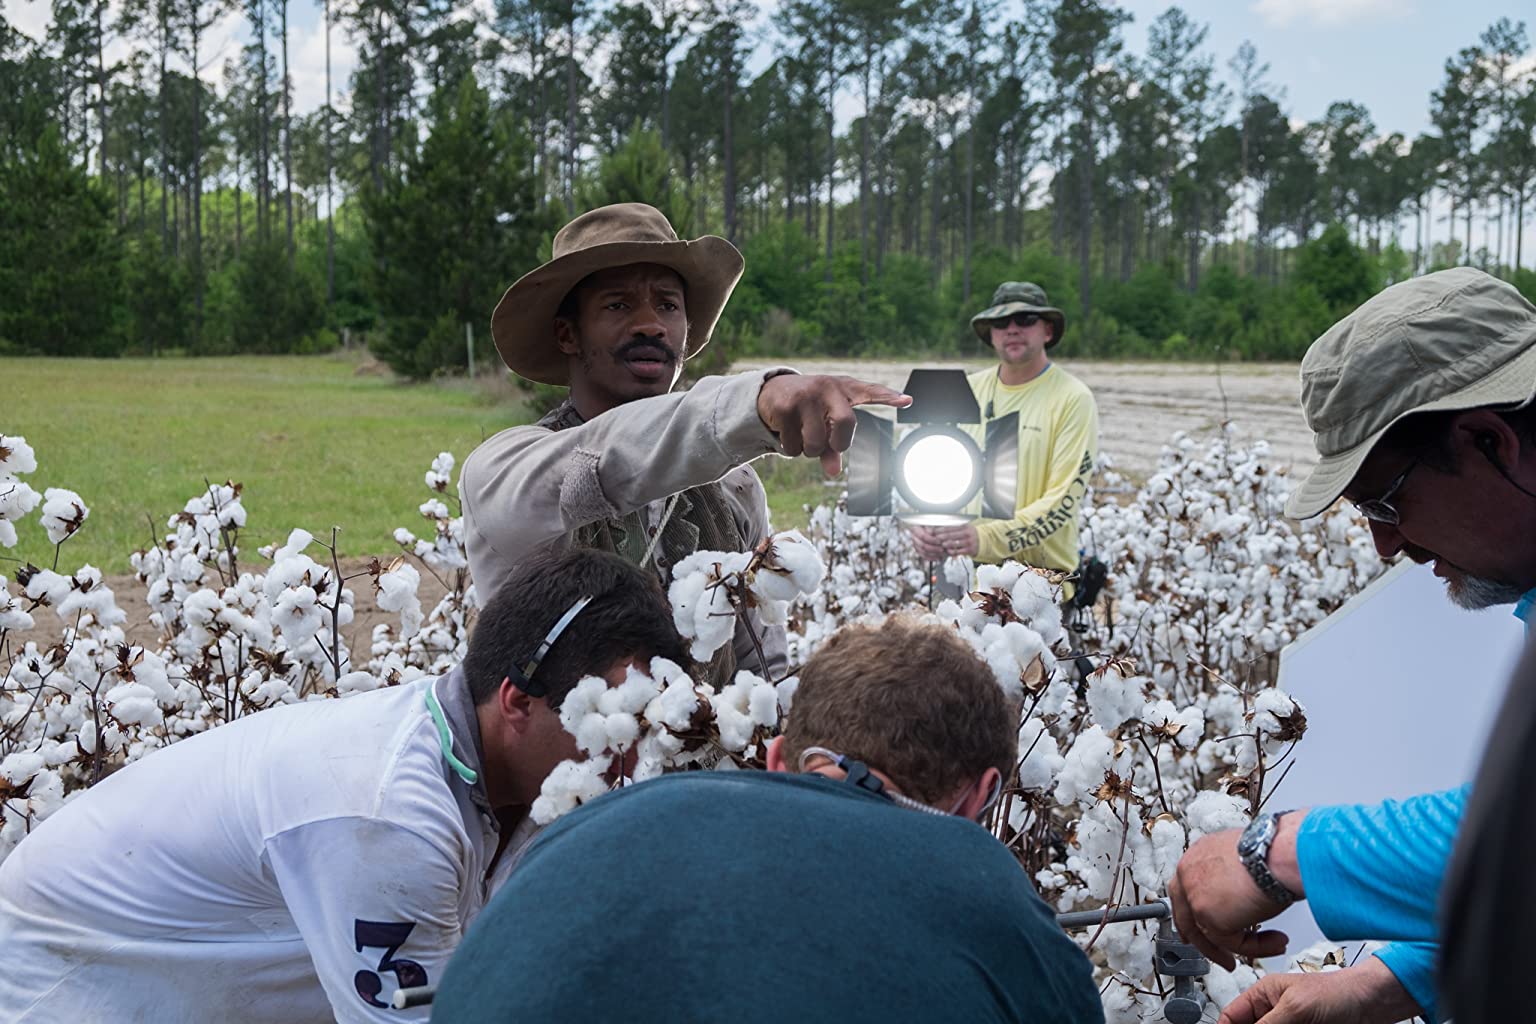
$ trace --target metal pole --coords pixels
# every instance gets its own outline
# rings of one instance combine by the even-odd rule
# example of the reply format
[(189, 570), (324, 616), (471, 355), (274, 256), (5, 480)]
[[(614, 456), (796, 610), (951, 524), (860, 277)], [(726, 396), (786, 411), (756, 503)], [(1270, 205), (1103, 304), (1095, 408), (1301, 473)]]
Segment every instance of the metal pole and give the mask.
[(1095, 927), (1102, 923), (1120, 923), (1171, 918), (1171, 907), (1166, 901), (1161, 900), (1147, 904), (1116, 907), (1107, 914), (1103, 909), (1058, 914), (1058, 924), (1065, 930), (1077, 930)]
[(475, 375), (474, 342), (474, 335), (472, 323), (465, 323), (466, 342), (467, 346), (468, 372), (469, 377), (473, 379)]
[(422, 986), (395, 990), (391, 1002), (393, 1009), (407, 1009), (419, 1006), (429, 1005), (434, 1001), (436, 986)]

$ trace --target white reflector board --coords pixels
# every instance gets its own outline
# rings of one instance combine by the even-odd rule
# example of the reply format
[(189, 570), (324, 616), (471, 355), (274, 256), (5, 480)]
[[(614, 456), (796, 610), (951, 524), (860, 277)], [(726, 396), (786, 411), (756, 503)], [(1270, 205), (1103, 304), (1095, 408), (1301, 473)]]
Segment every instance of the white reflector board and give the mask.
[[(1279, 685), (1304, 705), (1309, 726), (1294, 755), (1294, 765), (1265, 808), (1271, 810), (1345, 803), (1374, 803), (1457, 786), (1472, 780), (1485, 740), (1524, 641), (1524, 628), (1506, 604), (1475, 613), (1462, 610), (1446, 598), (1444, 583), (1426, 567), (1404, 560), (1281, 652)], [(1292, 954), (1324, 938), (1302, 903), (1279, 916), (1273, 925), (1290, 934)]]

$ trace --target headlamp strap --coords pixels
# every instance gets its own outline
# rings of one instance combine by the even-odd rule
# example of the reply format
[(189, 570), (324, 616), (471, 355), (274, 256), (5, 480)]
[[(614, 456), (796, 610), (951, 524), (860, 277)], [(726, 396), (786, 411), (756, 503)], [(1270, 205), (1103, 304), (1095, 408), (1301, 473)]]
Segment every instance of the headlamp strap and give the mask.
[(590, 596), (584, 596), (578, 600), (564, 613), (547, 634), (529, 661), (523, 666), (512, 666), (508, 674), (518, 688), (531, 697), (543, 697), (547, 695), (547, 687), (535, 683), (533, 678), (545, 657), (563, 632), (584, 608), (595, 599)]

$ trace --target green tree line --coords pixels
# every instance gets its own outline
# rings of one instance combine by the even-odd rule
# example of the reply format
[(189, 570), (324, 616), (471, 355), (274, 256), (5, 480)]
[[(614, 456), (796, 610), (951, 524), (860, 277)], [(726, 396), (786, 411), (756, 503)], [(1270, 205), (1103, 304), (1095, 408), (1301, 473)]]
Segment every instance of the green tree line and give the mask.
[[(461, 369), (502, 288), (547, 255), (551, 231), (574, 213), (607, 202), (638, 199), (663, 207), (682, 234), (723, 233), (747, 253), (747, 273), (721, 327), (734, 353), (855, 355), (952, 351), (966, 336), (965, 321), (1001, 279), (1036, 279), (1073, 317), (1074, 352), (1091, 356), (1295, 358), (1333, 318), (1381, 286), (1439, 266), (1473, 263), (1536, 293), (1523, 230), (1536, 190), (1536, 87), (1525, 24), (1502, 18), (1448, 59), (1427, 107), (1433, 130), (1413, 138), (1381, 130), (1359, 103), (1335, 102), (1317, 122), (1295, 124), (1251, 43), (1224, 61), (1206, 45), (1207, 29), (1173, 6), (1151, 21), (1146, 55), (1128, 53), (1122, 36), (1130, 14), (1102, 0), (783, 0), (763, 27), (748, 0), (496, 0), (489, 10), (463, 1), (324, 0), (326, 103), (294, 114), (288, 0), (54, 0), (48, 38), (34, 41), (0, 19), (0, 352), (51, 354), (286, 352), (323, 350), (352, 334), (408, 376)], [(234, 11), (248, 24), (248, 44), (213, 67), (208, 32)], [(350, 81), (330, 81), (330, 40), (345, 33), (359, 53)]]

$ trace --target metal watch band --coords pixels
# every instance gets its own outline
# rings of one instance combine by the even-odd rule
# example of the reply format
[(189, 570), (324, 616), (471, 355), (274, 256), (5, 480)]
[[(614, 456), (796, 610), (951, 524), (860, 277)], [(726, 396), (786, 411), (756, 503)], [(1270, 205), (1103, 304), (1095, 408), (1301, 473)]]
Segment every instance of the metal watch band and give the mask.
[(1286, 811), (1261, 815), (1248, 825), (1239, 840), (1238, 853), (1241, 862), (1255, 883), (1267, 898), (1282, 906), (1288, 906), (1297, 901), (1297, 896), (1293, 893), (1276, 878), (1268, 866), (1268, 859), (1271, 847), (1278, 831), (1278, 820)]

